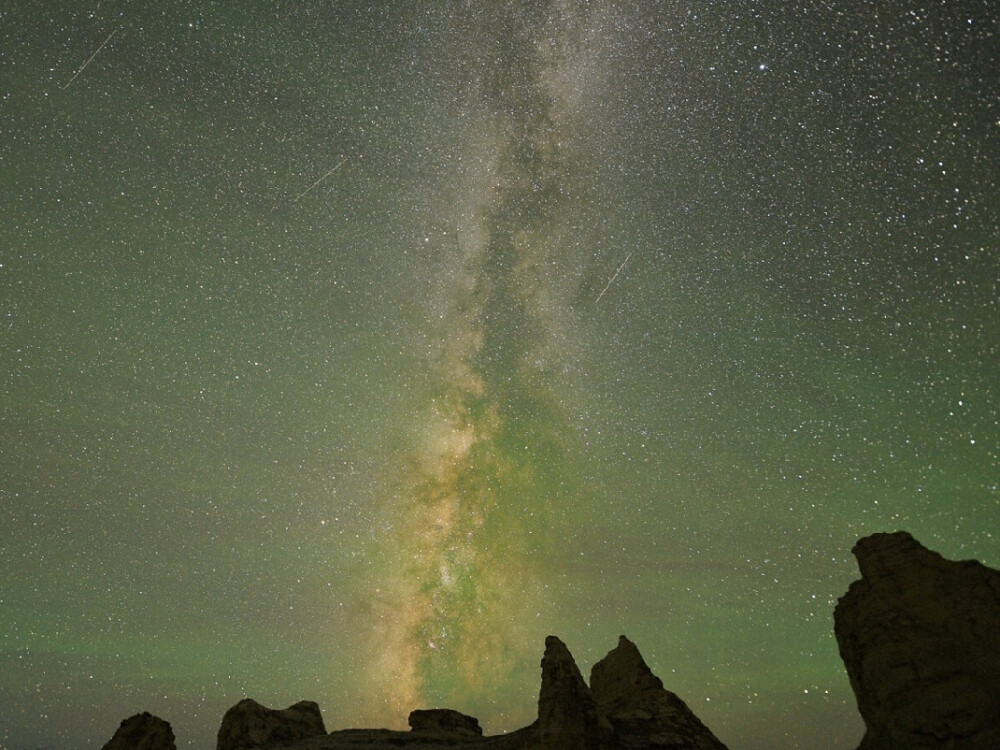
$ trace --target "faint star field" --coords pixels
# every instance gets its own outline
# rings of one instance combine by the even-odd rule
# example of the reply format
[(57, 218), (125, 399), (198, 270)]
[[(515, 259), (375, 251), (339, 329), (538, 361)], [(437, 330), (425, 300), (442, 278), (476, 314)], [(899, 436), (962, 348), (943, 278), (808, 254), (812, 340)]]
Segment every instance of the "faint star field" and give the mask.
[(0, 13), (0, 432), (0, 748), (100, 747), (128, 715), (147, 710), (171, 722), (180, 748), (212, 747), (224, 711), (247, 695), (273, 708), (315, 699), (328, 727), (405, 727), (409, 710), (446, 706), (478, 717), (487, 734), (513, 730), (534, 720), (545, 635), (558, 634), (586, 673), (626, 633), (658, 676), (733, 750), (793, 747), (856, 748), (864, 730), (833, 635), (832, 608), (858, 573), (849, 548), (866, 533), (906, 529), (932, 550), (998, 567), (1000, 294), (1000, 17), (987, 0), (912, 3), (638, 2), (299, 3), (289, 6), (14, 4)]

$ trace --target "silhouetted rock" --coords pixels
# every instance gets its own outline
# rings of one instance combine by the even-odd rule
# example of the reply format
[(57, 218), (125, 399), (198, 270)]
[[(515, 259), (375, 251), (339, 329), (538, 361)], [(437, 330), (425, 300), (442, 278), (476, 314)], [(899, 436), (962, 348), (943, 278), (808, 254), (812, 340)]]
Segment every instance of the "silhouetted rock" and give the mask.
[(591, 693), (568, 649), (557, 637), (551, 635), (546, 638), (544, 655), (541, 662), (542, 680), (538, 702), (538, 735), (541, 748), (564, 750), (588, 750), (607, 746), (611, 739), (610, 726), (601, 719)]
[(839, 601), (834, 613), (836, 637), (867, 731), (858, 750), (918, 750), (936, 748), (979, 750), (1000, 748), (1000, 573), (974, 561), (952, 562), (923, 547), (906, 532), (866, 536), (853, 549), (862, 576)]
[(668, 748), (680, 750), (725, 750), (725, 745), (718, 740), (677, 695), (664, 689), (661, 680), (652, 673), (634, 644), (622, 635), (616, 648), (593, 666), (590, 679), (591, 691), (599, 712), (608, 719), (620, 745), (626, 748)]
[(249, 748), (261, 748), (281, 746), (303, 739), (326, 734), (319, 708), (315, 702), (302, 701), (284, 710), (271, 710), (249, 698), (241, 701), (227, 711), (222, 721), (217, 740), (217, 750), (239, 750)]
[(103, 746), (102, 750), (176, 750), (175, 738), (170, 724), (164, 720), (149, 713), (145, 712), (123, 720), (111, 739)]
[(408, 717), (408, 724), (413, 732), (439, 735), (465, 737), (482, 737), (482, 730), (477, 719), (450, 709), (431, 709), (427, 710), (413, 710)]
[(216, 750), (393, 750), (726, 750), (723, 746), (677, 696), (663, 689), (661, 681), (651, 673), (635, 646), (622, 635), (616, 648), (595, 666), (592, 673), (593, 692), (587, 685), (567, 647), (554, 635), (546, 638), (536, 721), (527, 727), (502, 735), (484, 737), (477, 719), (450, 709), (414, 710), (409, 717), (410, 732), (381, 729), (343, 729), (326, 734), (317, 704), (303, 702), (282, 711), (272, 711), (247, 698), (229, 710), (224, 717)]

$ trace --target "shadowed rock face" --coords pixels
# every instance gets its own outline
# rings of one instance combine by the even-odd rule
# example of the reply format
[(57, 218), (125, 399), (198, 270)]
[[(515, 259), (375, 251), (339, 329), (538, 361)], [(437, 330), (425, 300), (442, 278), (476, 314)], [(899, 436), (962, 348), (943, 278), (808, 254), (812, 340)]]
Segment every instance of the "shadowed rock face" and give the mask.
[[(316, 703), (303, 701), (283, 710), (271, 710), (248, 698), (241, 701), (226, 712), (218, 734), (217, 750), (445, 750), (687, 750), (726, 750), (677, 696), (663, 689), (661, 681), (651, 673), (634, 644), (622, 635), (616, 648), (595, 666), (592, 673), (593, 690), (588, 687), (567, 647), (554, 635), (546, 638), (536, 722), (508, 734), (484, 737), (477, 719), (449, 709), (415, 710), (409, 715), (410, 732), (381, 729), (344, 729), (327, 734)], [(171, 732), (169, 746), (131, 744), (108, 747), (104, 750), (175, 750)]]
[(611, 734), (609, 725), (602, 721), (591, 693), (567, 647), (556, 636), (547, 636), (545, 643), (545, 652), (541, 662), (542, 680), (538, 702), (538, 736), (541, 747), (553, 750), (585, 750), (604, 747), (610, 744)]
[(683, 750), (725, 750), (725, 745), (718, 740), (677, 695), (664, 689), (661, 680), (653, 674), (644, 661), (636, 646), (623, 635), (619, 640), (618, 646), (592, 667), (590, 685), (598, 710), (610, 722), (619, 745), (628, 748), (655, 748)]
[(973, 561), (952, 562), (923, 547), (906, 532), (869, 535), (853, 548), (862, 576), (839, 601), (834, 613), (836, 637), (867, 731), (858, 750), (918, 750), (933, 748), (983, 750), (1000, 748), (1000, 573)]
[(173, 732), (169, 723), (147, 712), (133, 716), (123, 721), (109, 742), (104, 745), (102, 750), (176, 750), (175, 739)]
[(218, 735), (217, 750), (236, 750), (287, 745), (299, 740), (327, 734), (316, 702), (302, 701), (284, 710), (271, 710), (251, 699), (244, 699), (227, 711), (223, 719)]
[(432, 709), (428, 710), (413, 710), (408, 717), (408, 724), (413, 732), (445, 736), (478, 738), (482, 736), (482, 730), (477, 719), (450, 709)]

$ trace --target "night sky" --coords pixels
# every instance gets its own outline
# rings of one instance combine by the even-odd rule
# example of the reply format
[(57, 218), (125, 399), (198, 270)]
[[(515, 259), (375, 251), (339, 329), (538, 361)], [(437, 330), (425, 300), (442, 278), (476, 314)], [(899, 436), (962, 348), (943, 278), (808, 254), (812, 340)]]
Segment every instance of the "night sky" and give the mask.
[(904, 529), (941, 554), (1000, 566), (1000, 23), (993, 0), (542, 1), (9, 2), (0, 15), (0, 749), (99, 748), (127, 716), (147, 710), (171, 722), (180, 748), (211, 749), (224, 711), (246, 695), (277, 709), (306, 698), (320, 703), (327, 727), (404, 727), (410, 709), (446, 706), (477, 716), (488, 734), (511, 730), (534, 720), (545, 635), (560, 635), (585, 673), (626, 633), (654, 670), (732, 750), (856, 747), (863, 729), (833, 635), (832, 607), (858, 573), (849, 548), (864, 534)]

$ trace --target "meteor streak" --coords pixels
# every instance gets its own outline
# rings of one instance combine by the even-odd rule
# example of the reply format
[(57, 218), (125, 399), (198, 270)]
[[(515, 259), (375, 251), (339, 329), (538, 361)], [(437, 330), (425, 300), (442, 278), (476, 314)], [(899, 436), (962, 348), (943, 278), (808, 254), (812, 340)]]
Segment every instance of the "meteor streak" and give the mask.
[(342, 166), (349, 159), (346, 156), (342, 161), (328, 171), (292, 200), (293, 203), (298, 201), (321, 183), (334, 172)]
[(71, 78), (62, 88), (63, 91), (75, 80), (97, 55), (111, 39), (120, 29), (116, 27), (108, 36)]
[(626, 257), (622, 264), (618, 268), (607, 284), (595, 300), (595, 304), (600, 301), (600, 300), (625, 266), (630, 258), (632, 253), (630, 252)]

